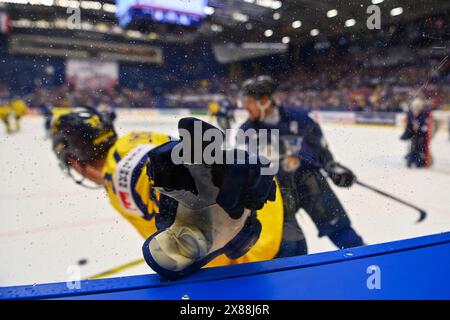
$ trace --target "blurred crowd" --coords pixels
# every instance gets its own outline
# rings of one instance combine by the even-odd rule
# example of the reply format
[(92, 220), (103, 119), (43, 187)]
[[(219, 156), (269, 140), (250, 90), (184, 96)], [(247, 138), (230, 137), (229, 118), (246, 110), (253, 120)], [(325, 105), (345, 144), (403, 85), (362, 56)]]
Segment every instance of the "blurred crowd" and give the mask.
[[(376, 111), (399, 112), (407, 110), (409, 103), (417, 96), (422, 97), (430, 108), (450, 110), (450, 62), (439, 65), (439, 61), (433, 61), (426, 64), (417, 64), (377, 67), (358, 64), (354, 55), (340, 60), (339, 64), (322, 63), (311, 66), (303, 66), (287, 74), (273, 75), (280, 84), (273, 99), (280, 105), (311, 110), (352, 111)], [(78, 89), (69, 84), (49, 88), (38, 87), (23, 98), (30, 107), (38, 108), (45, 104), (52, 107), (66, 107), (86, 105), (119, 108), (206, 108), (208, 103), (220, 96), (236, 97), (239, 91), (240, 82), (226, 77), (215, 77), (211, 79), (197, 81), (180, 86), (175, 86), (164, 92), (156, 94), (151, 88), (137, 89), (124, 88), (117, 86), (104, 89)], [(13, 98), (6, 85), (0, 85), (0, 98), (5, 99), (9, 96)], [(364, 57), (358, 57), (364, 61), (369, 61)]]
[(314, 73), (298, 71), (290, 75), (279, 87), (275, 99), (280, 104), (312, 110), (328, 110), (399, 112), (407, 110), (409, 104), (415, 96), (420, 96), (426, 100), (429, 107), (433, 109), (448, 108), (450, 103), (450, 73), (443, 74), (428, 66), (410, 66), (406, 67), (380, 68), (365, 68), (343, 72), (336, 70), (329, 72), (330, 68), (324, 68), (322, 73)]
[[(412, 100), (418, 96), (425, 100), (429, 108), (450, 110), (450, 59), (446, 59), (450, 53), (450, 22), (446, 15), (432, 17), (428, 17), (368, 33), (359, 38), (352, 34), (343, 35), (333, 40), (319, 40), (309, 47), (300, 48), (307, 53), (301, 57), (293, 58), (294, 53), (285, 59), (275, 56), (264, 62), (258, 61), (245, 61), (240, 65), (230, 66), (231, 77), (224, 76), (225, 68), (215, 72), (212, 67), (207, 73), (184, 80), (182, 76), (209, 67), (202, 59), (193, 61), (188, 59), (175, 70), (171, 70), (162, 77), (164, 81), (158, 82), (158, 87), (145, 86), (146, 80), (155, 80), (142, 78), (137, 86), (141, 89), (116, 86), (103, 89), (81, 89), (67, 83), (54, 87), (37, 86), (25, 96), (20, 96), (30, 107), (39, 108), (43, 105), (54, 107), (67, 107), (85, 105), (119, 108), (189, 108), (206, 109), (210, 102), (217, 101), (226, 96), (232, 101), (236, 100), (241, 82), (251, 75), (269, 74), (278, 82), (279, 86), (274, 98), (278, 104), (308, 110), (361, 111), (381, 111), (396, 112), (405, 111)], [(17, 98), (6, 84), (0, 84), (0, 103)]]
[(147, 108), (155, 105), (155, 99), (150, 90), (134, 90), (125, 88), (115, 87), (100, 89), (78, 89), (71, 85), (61, 85), (53, 88), (37, 88), (31, 93), (24, 98), (33, 107), (38, 107), (43, 104), (47, 104), (53, 107), (63, 107), (63, 108), (83, 105), (96, 106), (103, 105), (114, 108)]
[[(439, 61), (435, 61), (429, 65), (417, 65), (386, 67), (353, 67), (354, 61), (341, 61), (341, 65), (321, 65), (314, 68), (300, 68), (287, 74), (275, 75), (279, 86), (274, 97), (277, 104), (309, 110), (352, 111), (402, 112), (407, 110), (411, 101), (418, 96), (424, 99), (429, 107), (433, 109), (450, 109), (450, 72), (444, 68), (438, 69)], [(183, 97), (187, 97), (216, 94), (223, 94), (234, 97), (239, 91), (239, 82), (221, 78), (208, 82), (200, 82), (193, 86), (184, 86), (172, 91), (173, 105), (189, 104)], [(221, 81), (220, 85), (216, 85), (219, 79)]]

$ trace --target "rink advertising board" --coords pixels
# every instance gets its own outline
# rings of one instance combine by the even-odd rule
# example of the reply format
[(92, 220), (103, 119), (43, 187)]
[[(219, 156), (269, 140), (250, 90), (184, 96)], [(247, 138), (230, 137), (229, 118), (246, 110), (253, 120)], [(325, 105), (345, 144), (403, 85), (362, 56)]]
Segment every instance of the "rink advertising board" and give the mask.
[(131, 109), (133, 108), (127, 109), (119, 108), (121, 109), (117, 109), (118, 114), (121, 116), (134, 118), (140, 119), (143, 117), (156, 117), (160, 115), (159, 109), (141, 108)]
[(117, 62), (94, 60), (68, 59), (66, 62), (66, 81), (73, 84), (79, 88), (84, 88), (97, 89), (111, 87), (118, 84), (119, 74), (119, 67)]
[(310, 113), (310, 115), (315, 121), (323, 123), (338, 123), (351, 124), (355, 123), (355, 113), (353, 112), (344, 112), (324, 111), (314, 111)]
[(390, 125), (395, 126), (396, 124), (396, 113), (384, 112), (355, 112), (354, 115), (355, 113), (354, 123), (359, 124), (369, 124)]
[[(144, 300), (176, 300), (188, 299), (185, 303), (191, 303), (195, 300), (298, 300), (306, 299), (331, 300), (351, 299), (349, 300), (450, 299), (450, 280), (448, 276), (450, 265), (450, 232), (352, 248), (273, 260), (203, 269), (187, 278), (169, 281), (156, 274), (151, 274), (95, 280), (81, 281), (79, 287), (68, 286), (66, 282), (5, 287), (0, 287), (0, 299), (74, 299), (115, 300), (119, 299)], [(168, 315), (168, 319), (178, 319), (177, 314)]]

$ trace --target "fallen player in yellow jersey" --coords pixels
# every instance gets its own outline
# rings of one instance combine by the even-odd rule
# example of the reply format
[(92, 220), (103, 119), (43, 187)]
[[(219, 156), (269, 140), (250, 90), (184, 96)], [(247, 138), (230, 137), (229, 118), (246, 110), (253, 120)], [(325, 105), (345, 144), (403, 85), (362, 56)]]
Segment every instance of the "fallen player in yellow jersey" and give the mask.
[(0, 121), (4, 122), (6, 133), (12, 133), (12, 130), (11, 125), (9, 119), (12, 113), (12, 111), (9, 105), (4, 103), (5, 104), (0, 104)]
[[(173, 166), (169, 163), (156, 162), (180, 141), (163, 134), (148, 132), (131, 132), (119, 138), (109, 120), (93, 109), (81, 108), (54, 119), (51, 127), (54, 152), (69, 175), (74, 170), (90, 181), (98, 185), (103, 185), (114, 208), (135, 227), (138, 232), (147, 240), (143, 247), (145, 260), (155, 271), (168, 277), (174, 277), (186, 275), (205, 265), (210, 266), (219, 266), (239, 263), (260, 261), (274, 258), (278, 252), (282, 240), (283, 218), (283, 206), (280, 192), (273, 181), (273, 177), (265, 177), (260, 180), (269, 179), (272, 185), (269, 198), (269, 187), (267, 183), (257, 189), (267, 192), (252, 203), (239, 204), (243, 208), (237, 217), (231, 218), (227, 214), (231, 209), (225, 205), (217, 204), (221, 190), (225, 190), (224, 186), (204, 179), (205, 175), (213, 176), (208, 167), (188, 166)], [(197, 185), (207, 184), (206, 193), (215, 189), (202, 209), (190, 207), (188, 199), (197, 197), (204, 198)], [(199, 211), (202, 218), (207, 216), (212, 224), (198, 223), (196, 215)], [(178, 173), (171, 179), (164, 178), (164, 175)], [(234, 186), (227, 186), (228, 190), (239, 189)], [(176, 188), (169, 184), (182, 183)], [(196, 227), (186, 229), (185, 224)], [(193, 190), (187, 190), (189, 185), (194, 186)], [(186, 217), (195, 220), (186, 222)], [(81, 185), (85, 181), (76, 181)]]
[(10, 104), (11, 110), (14, 115), (15, 121), (15, 131), (19, 131), (20, 129), (20, 121), (23, 116), (27, 113), (28, 109), (28, 108), (24, 100), (17, 98), (12, 100)]

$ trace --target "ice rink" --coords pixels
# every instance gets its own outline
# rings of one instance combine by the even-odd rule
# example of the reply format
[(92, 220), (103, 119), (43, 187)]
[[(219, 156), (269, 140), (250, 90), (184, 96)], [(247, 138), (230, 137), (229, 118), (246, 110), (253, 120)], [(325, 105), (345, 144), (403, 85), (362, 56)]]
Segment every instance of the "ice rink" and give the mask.
[[(75, 184), (63, 174), (51, 149), (50, 141), (44, 139), (43, 119), (39, 117), (27, 117), (23, 120), (21, 132), (7, 136), (1, 126), (0, 131), (1, 164), (0, 171), (0, 286), (49, 282), (70, 280), (73, 275), (73, 266), (80, 266), (81, 278), (86, 278), (141, 258), (141, 245), (143, 240), (134, 229), (113, 210), (102, 190), (87, 190)], [(372, 244), (450, 231), (450, 143), (447, 131), (441, 130), (434, 137), (432, 148), (435, 163), (432, 169), (406, 169), (403, 158), (407, 145), (399, 140), (403, 128), (347, 125), (324, 124), (323, 129), (336, 159), (353, 170), (360, 180), (384, 190), (427, 210), (429, 218), (416, 225), (417, 212), (356, 185), (349, 190), (333, 187), (350, 216), (355, 228), (363, 237), (366, 243)], [(151, 118), (124, 118), (118, 117), (118, 132), (123, 133), (134, 130), (147, 130), (172, 134), (176, 133), (177, 117)], [(305, 232), (310, 253), (337, 250), (327, 238), (317, 238), (317, 230), (306, 213), (299, 211), (298, 220)], [(113, 276), (132, 275), (154, 272), (142, 263), (113, 274)]]

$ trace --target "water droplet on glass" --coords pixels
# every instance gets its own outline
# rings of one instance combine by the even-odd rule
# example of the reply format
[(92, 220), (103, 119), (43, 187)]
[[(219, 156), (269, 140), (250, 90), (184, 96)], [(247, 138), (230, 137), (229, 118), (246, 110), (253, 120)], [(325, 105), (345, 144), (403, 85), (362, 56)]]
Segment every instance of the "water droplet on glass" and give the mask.
[(349, 252), (344, 253), (344, 256), (347, 257), (352, 257), (353, 255), (353, 253)]

